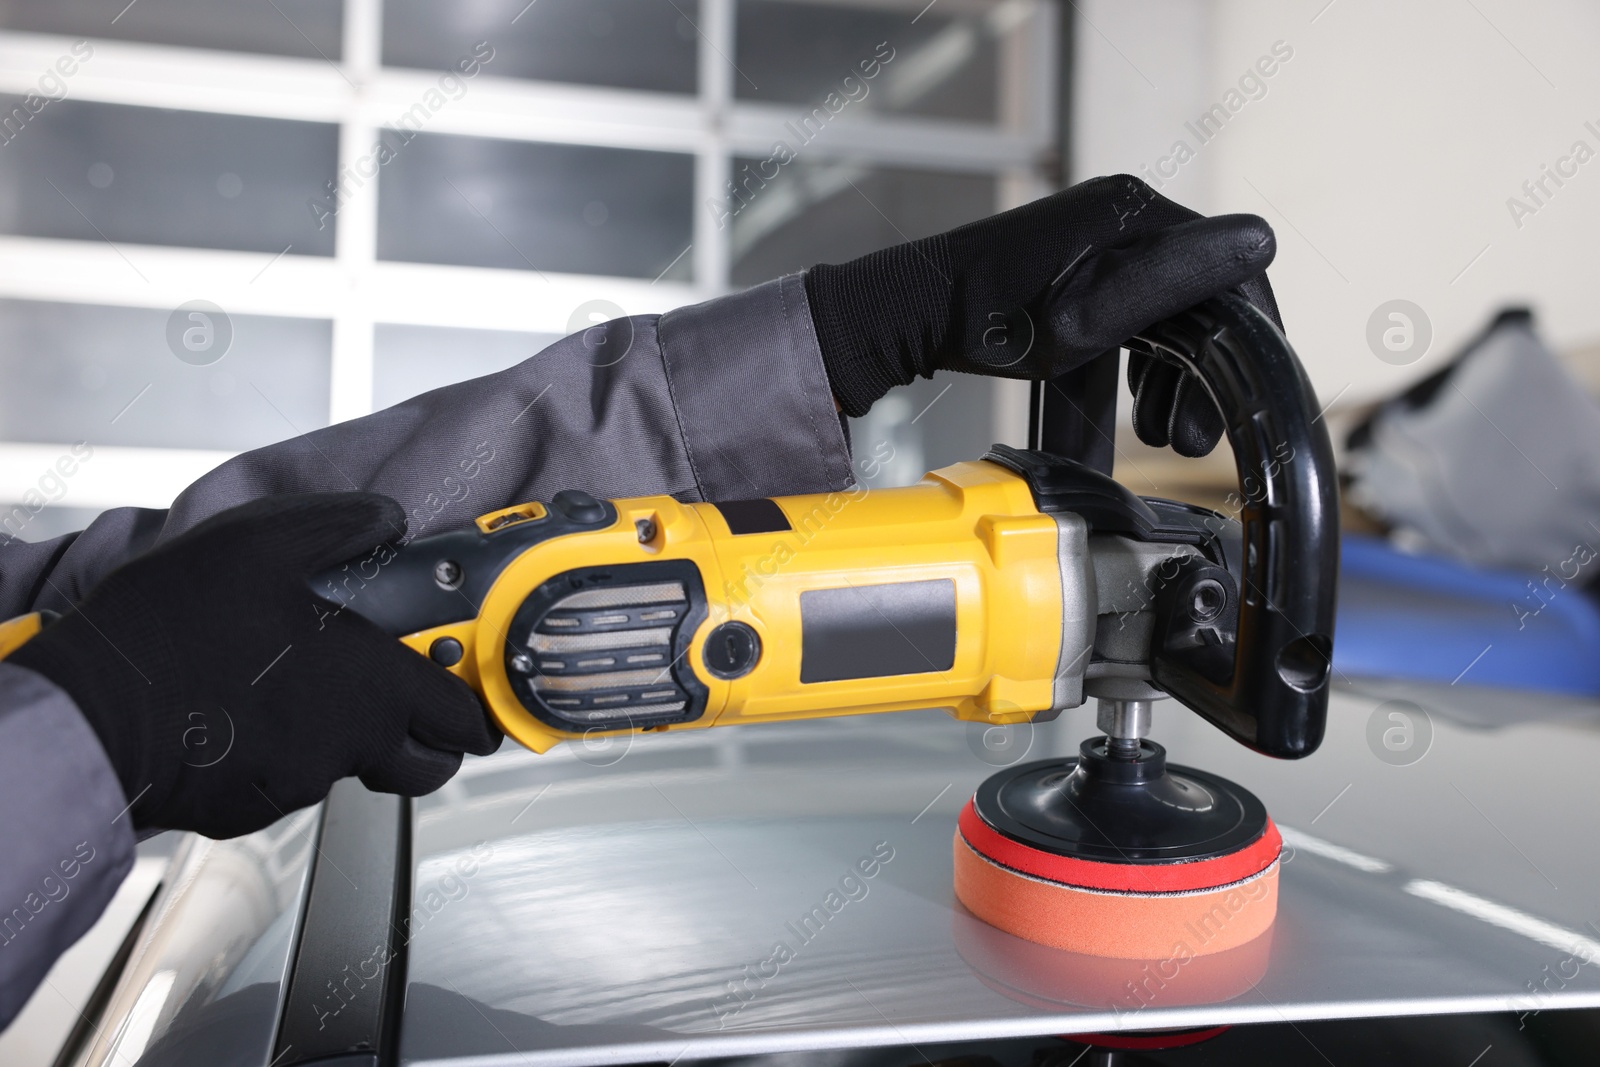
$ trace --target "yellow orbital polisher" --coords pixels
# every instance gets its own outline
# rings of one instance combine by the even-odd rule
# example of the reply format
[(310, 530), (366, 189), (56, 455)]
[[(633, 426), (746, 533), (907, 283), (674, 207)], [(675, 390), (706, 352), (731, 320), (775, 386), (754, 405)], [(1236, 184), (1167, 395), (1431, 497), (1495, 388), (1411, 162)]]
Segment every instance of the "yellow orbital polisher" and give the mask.
[(1279, 837), (1259, 800), (1238, 786), (1199, 770), (1166, 765), (1164, 748), (1147, 739), (1152, 701), (1169, 695), (1247, 746), (1272, 757), (1302, 758), (1320, 744), (1326, 711), (1338, 550), (1333, 457), (1310, 384), (1280, 331), (1245, 299), (1227, 294), (1146, 330), (1127, 345), (1194, 371), (1222, 411), (1240, 478), (1238, 517), (1135, 494), (1105, 475), (1066, 458), (1006, 446), (931, 473), (910, 487), (688, 504), (665, 495), (603, 501), (575, 489), (478, 517), (475, 527), (421, 538), (318, 576), (312, 589), (331, 602), (369, 618), (473, 687), (506, 734), (539, 753), (568, 738), (942, 707), (964, 720), (998, 724), (1045, 721), (1096, 696), (1101, 730), (1074, 759), (1019, 764), (987, 780), (961, 814), (955, 845), (956, 893), (969, 909), (1000, 929), (1042, 943), (1108, 957), (1161, 958), (1173, 949), (1172, 931), (1204, 913), (1224, 916), (1196, 954), (1236, 946), (1263, 932), (1274, 917)]

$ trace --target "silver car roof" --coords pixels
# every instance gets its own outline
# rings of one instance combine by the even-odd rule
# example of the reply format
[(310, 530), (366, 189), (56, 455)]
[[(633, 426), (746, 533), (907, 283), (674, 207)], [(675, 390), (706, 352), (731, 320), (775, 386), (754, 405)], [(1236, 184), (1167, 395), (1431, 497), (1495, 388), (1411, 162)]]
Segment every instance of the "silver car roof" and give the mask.
[[(977, 784), (1001, 765), (1070, 752), (1094, 729), (1089, 708), (1067, 713), (1055, 724), (1001, 729), (958, 723), (935, 711), (567, 744), (542, 757), (513, 747), (468, 765), (445, 789), (412, 805), (342, 784), (314, 830), (279, 824), (277, 854), (258, 846), (251, 855), (289, 857), (260, 904), (222, 951), (197, 932), (172, 940), (219, 878), (247, 884), (239, 843), (206, 844), (166, 887), (105, 1018), (112, 1032), (164, 969), (178, 972), (144, 1044), (153, 1051), (192, 1044), (227, 992), (259, 987), (258, 1012), (234, 1017), (228, 1031), (269, 1063), (398, 1044), (399, 1063), (557, 1067), (1199, 1025), (1600, 1005), (1600, 933), (1591, 923), (1600, 882), (1600, 806), (1575, 768), (1600, 762), (1595, 703), (1485, 691), (1358, 688), (1346, 681), (1333, 696), (1326, 744), (1308, 760), (1284, 763), (1248, 752), (1176, 705), (1157, 704), (1155, 735), (1174, 760), (1228, 776), (1261, 796), (1285, 836), (1278, 923), (1259, 943), (1213, 957), (1123, 964), (1045, 950), (986, 927), (955, 902), (950, 883), (954, 818)], [(108, 1031), (78, 1062), (112, 1062), (118, 1039)], [(208, 947), (218, 962), (210, 971), (192, 960)]]

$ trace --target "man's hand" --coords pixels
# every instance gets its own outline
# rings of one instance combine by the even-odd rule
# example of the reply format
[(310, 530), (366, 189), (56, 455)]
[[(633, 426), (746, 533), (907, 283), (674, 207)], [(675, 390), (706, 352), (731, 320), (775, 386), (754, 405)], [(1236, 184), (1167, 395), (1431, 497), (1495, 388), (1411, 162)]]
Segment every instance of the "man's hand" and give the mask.
[[(846, 414), (859, 418), (890, 388), (942, 370), (1036, 379), (1056, 377), (1115, 347), (1137, 332), (1224, 290), (1237, 289), (1282, 325), (1264, 272), (1276, 253), (1274, 235), (1264, 220), (1254, 215), (1204, 217), (1163, 197), (1137, 178), (1125, 175), (1098, 179), (944, 234), (883, 250), (840, 265), (815, 265), (806, 274), (806, 288), (823, 358), (835, 395)], [(1208, 453), (1223, 433), (1220, 416), (1198, 381), (1165, 363), (1136, 355), (1129, 364), (1129, 381), (1135, 395), (1134, 428), (1143, 441), (1191, 456)]]
[(217, 515), (109, 575), (77, 607), (16, 651), (7, 661), (45, 675), (70, 695), (97, 734), (122, 784), (136, 829), (185, 829), (220, 838), (246, 834), (325, 797), (335, 780), (355, 774), (372, 789), (415, 796), (435, 790), (455, 773), (465, 752), (488, 754), (501, 739), (468, 686), (359, 616), (315, 597), (307, 583), (311, 574), (369, 551), (405, 532), (404, 512), (392, 499), (371, 493), (321, 493), (263, 498)]

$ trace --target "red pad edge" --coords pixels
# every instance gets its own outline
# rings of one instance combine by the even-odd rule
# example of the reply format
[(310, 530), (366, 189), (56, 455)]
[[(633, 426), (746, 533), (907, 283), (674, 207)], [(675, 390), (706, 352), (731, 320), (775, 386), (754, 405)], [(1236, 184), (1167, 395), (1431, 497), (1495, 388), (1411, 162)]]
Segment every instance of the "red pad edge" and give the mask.
[(1103, 1049), (1136, 1050), (1161, 1050), (1190, 1046), (1219, 1036), (1232, 1028), (1231, 1024), (1164, 1032), (1136, 1033), (1100, 1033), (1060, 1035), (1060, 1039)]
[(1211, 859), (1165, 864), (1125, 864), (1090, 861), (1047, 853), (1005, 837), (982, 820), (970, 798), (957, 819), (961, 835), (974, 851), (1001, 866), (1043, 880), (1080, 888), (1139, 893), (1168, 893), (1213, 889), (1260, 874), (1278, 859), (1282, 849), (1281, 836), (1269, 816), (1263, 835), (1236, 852)]

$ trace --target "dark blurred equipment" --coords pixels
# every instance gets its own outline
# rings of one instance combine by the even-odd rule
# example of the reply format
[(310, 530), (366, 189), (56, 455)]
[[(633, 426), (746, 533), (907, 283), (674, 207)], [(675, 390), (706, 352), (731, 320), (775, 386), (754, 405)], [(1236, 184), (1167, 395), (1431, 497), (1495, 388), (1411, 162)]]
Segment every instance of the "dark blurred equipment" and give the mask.
[(1408, 547), (1481, 565), (1558, 572), (1562, 581), (1587, 585), (1600, 527), (1600, 406), (1538, 336), (1530, 310), (1512, 307), (1499, 313), (1487, 328), (1443, 368), (1382, 405), (1349, 436), (1348, 491), (1352, 501), (1390, 527)]
[(1592, 594), (1600, 556), (1600, 406), (1540, 339), (1527, 308), (1505, 309), (1447, 365), (1381, 406), (1351, 432), (1346, 488), (1351, 501), (1390, 528), (1390, 540), (1348, 536), (1344, 545), (1337, 667), (1346, 674), (1587, 694), (1600, 692), (1600, 604)]
[(1401, 551), (1384, 539), (1349, 534), (1343, 539), (1335, 666), (1343, 675), (1584, 695), (1600, 694), (1600, 605), (1589, 590), (1519, 570), (1478, 567), (1442, 556)]

